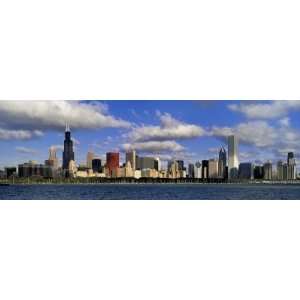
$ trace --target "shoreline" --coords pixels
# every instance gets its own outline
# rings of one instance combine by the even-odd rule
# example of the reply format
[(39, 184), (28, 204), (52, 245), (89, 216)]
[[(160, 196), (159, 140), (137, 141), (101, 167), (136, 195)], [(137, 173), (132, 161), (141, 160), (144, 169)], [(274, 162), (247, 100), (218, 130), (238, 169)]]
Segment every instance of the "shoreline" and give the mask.
[(300, 180), (294, 181), (248, 181), (244, 182), (240, 181), (232, 182), (226, 182), (188, 181), (179, 181), (181, 180), (175, 181), (118, 181), (112, 180), (92, 182), (93, 181), (80, 181), (76, 182), (64, 181), (57, 181), (53, 182), (45, 181), (35, 181), (25, 182), (13, 181), (15, 182), (10, 181), (6, 181), (0, 182), (0, 186), (21, 185), (81, 185), (215, 185), (213, 186), (219, 185), (223, 186), (224, 185), (250, 185), (248, 186), (255, 185), (281, 185), (285, 186), (290, 185), (295, 186), (300, 185)]

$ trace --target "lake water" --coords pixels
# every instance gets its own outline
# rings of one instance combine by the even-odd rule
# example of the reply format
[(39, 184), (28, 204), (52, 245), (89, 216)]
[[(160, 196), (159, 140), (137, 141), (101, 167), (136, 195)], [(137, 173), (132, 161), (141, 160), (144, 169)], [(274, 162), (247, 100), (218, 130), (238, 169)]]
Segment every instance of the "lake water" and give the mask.
[(271, 185), (249, 184), (94, 184), (62, 185), (47, 184), (43, 185), (20, 185), (0, 186), (0, 199), (58, 199), (89, 199), (93, 200), (112, 199), (153, 200), (174, 200), (178, 199), (187, 200), (206, 199), (210, 200), (223, 199), (256, 199), (300, 199), (300, 185)]

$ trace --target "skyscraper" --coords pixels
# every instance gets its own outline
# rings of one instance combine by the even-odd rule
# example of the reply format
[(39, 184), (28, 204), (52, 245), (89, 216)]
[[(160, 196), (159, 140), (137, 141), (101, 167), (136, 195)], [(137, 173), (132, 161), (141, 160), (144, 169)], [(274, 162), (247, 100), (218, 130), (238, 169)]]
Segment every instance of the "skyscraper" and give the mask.
[[(56, 149), (53, 145), (49, 150), (49, 156), (48, 160), (45, 160), (44, 173), (44, 177), (49, 178), (57, 177), (58, 176), (58, 172), (59, 162), (56, 156)], [(25, 168), (26, 170), (26, 165)]]
[(156, 160), (155, 167), (157, 164), (157, 168), (155, 168), (159, 171), (161, 171), (161, 162), (159, 157), (156, 157), (155, 160)]
[(153, 157), (137, 157), (136, 162), (136, 169), (142, 169), (140, 170), (147, 169), (154, 169), (158, 170), (158, 165), (159, 163), (157, 159)]
[(210, 159), (208, 165), (208, 177), (211, 178), (217, 178), (218, 176), (218, 160), (216, 159)]
[(287, 158), (287, 179), (290, 180), (295, 180), (296, 178), (296, 162), (294, 157), (294, 153), (293, 152), (289, 152)]
[(220, 151), (219, 152), (218, 170), (218, 176), (221, 178), (225, 178), (226, 166), (227, 162), (226, 151), (224, 147), (221, 147)]
[(58, 161), (56, 154), (56, 148), (52, 146), (52, 147), (49, 148), (49, 156), (48, 160), (45, 160), (45, 165), (48, 166), (53, 167), (53, 169), (57, 169), (58, 167), (59, 162)]
[(209, 176), (209, 161), (207, 160), (202, 160), (202, 171), (201, 169), (202, 174), (201, 175), (203, 176), (200, 176), (204, 179), (207, 179)]
[(72, 142), (70, 128), (68, 124), (66, 124), (65, 135), (64, 145), (63, 158), (63, 170), (68, 170), (70, 161), (73, 160), (74, 162), (73, 140)]
[(264, 179), (267, 180), (272, 180), (272, 163), (269, 161), (265, 163), (263, 167), (264, 169)]
[(133, 151), (126, 152), (126, 163), (129, 162), (130, 162), (131, 166), (131, 167), (134, 171), (136, 168), (136, 152), (135, 150), (131, 150)]
[(277, 180), (284, 180), (284, 166), (282, 161), (281, 160), (277, 162)]
[(292, 152), (288, 152), (287, 161), (288, 164), (290, 160), (294, 159), (294, 153)]
[(191, 163), (188, 165), (188, 174), (189, 178), (194, 178), (195, 176), (195, 165)]
[(244, 162), (239, 164), (239, 172), (238, 170), (239, 175), (239, 179), (246, 180), (252, 180), (254, 177), (254, 170), (253, 166), (251, 162)]
[(92, 161), (94, 158), (94, 153), (89, 151), (87, 154), (87, 159), (86, 164), (88, 169), (92, 169)]
[(263, 166), (259, 165), (258, 165), (254, 167), (254, 179), (263, 179), (264, 177), (264, 170)]
[(56, 154), (56, 148), (53, 146), (49, 148), (49, 160), (53, 160), (57, 159)]
[(113, 176), (111, 175), (116, 172), (119, 167), (119, 152), (109, 152), (107, 153), (106, 154), (106, 166), (108, 170), (109, 174), (109, 176)]
[(238, 156), (238, 140), (236, 136), (234, 135), (232, 135), (228, 137), (228, 178), (231, 179), (237, 178), (238, 174), (239, 161)]
[(194, 178), (201, 179), (202, 177), (202, 166), (200, 162), (198, 161), (197, 161), (194, 166)]
[(101, 163), (101, 159), (99, 158), (94, 158), (92, 161), (92, 168), (94, 173), (101, 173), (102, 168)]
[(180, 171), (181, 169), (181, 171), (184, 170), (184, 161), (182, 160), (177, 160), (178, 166)]

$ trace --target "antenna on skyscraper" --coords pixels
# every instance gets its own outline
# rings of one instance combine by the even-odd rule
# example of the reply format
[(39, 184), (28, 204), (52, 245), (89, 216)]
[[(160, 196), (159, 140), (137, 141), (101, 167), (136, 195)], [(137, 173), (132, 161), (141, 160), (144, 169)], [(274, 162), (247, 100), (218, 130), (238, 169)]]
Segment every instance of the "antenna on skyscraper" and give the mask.
[(68, 122), (66, 122), (66, 127), (65, 132), (70, 132), (70, 127)]

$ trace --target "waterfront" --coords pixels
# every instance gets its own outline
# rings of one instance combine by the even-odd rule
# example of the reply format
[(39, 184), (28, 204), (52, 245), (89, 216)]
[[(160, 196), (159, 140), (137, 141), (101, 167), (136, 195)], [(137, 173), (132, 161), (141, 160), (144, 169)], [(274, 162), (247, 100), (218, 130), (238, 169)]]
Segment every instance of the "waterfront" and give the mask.
[(137, 200), (202, 200), (236, 200), (241, 199), (258, 200), (262, 199), (273, 200), (283, 200), (288, 199), (293, 200), (300, 199), (300, 185), (264, 184), (169, 184), (106, 184), (101, 184), (33, 184), (0, 186), (0, 199), (17, 200), (17, 199), (26, 200), (44, 200), (48, 199), (55, 200), (67, 200), (71, 199), (78, 200), (85, 200), (89, 199), (94, 200), (124, 200), (128, 199)]

